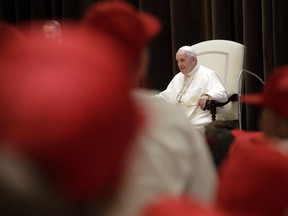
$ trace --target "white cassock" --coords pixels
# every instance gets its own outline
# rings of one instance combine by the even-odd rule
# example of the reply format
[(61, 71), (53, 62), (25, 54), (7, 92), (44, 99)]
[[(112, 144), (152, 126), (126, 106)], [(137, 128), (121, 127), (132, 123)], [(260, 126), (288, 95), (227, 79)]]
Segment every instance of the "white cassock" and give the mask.
[(227, 101), (228, 97), (226, 89), (222, 83), (220, 79), (215, 72), (201, 65), (197, 64), (189, 74), (185, 75), (181, 72), (175, 75), (169, 84), (166, 90), (159, 93), (156, 97), (162, 98), (169, 103), (177, 104), (181, 107), (188, 118), (192, 124), (196, 127), (202, 127), (206, 124), (212, 121), (211, 119), (211, 115), (209, 111), (204, 111), (197, 105), (199, 98), (203, 95), (207, 94), (217, 101), (223, 102)]

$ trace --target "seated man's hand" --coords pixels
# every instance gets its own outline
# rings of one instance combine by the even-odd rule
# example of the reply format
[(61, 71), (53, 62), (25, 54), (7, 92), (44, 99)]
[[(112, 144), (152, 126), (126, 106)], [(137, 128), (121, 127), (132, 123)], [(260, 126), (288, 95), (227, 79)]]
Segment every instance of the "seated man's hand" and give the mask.
[(207, 99), (208, 100), (212, 98), (208, 95), (203, 95), (199, 98), (198, 103), (198, 107), (199, 105), (201, 109), (204, 110)]

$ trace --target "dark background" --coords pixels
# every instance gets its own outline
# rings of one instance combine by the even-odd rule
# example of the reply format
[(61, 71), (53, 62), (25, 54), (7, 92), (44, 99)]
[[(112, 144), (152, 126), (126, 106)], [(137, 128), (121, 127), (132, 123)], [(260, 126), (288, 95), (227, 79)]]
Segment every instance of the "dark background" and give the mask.
[[(273, 69), (282, 65), (287, 64), (288, 50), (287, 36), (288, 30), (288, 0), (169, 0), (129, 0), (128, 2), (140, 9), (151, 13), (158, 17), (163, 23), (163, 29), (161, 33), (150, 45), (151, 55), (151, 61), (149, 73), (146, 81), (147, 87), (159, 90), (163, 90), (178, 71), (174, 58), (175, 53), (180, 46), (185, 45), (191, 45), (205, 40), (216, 39), (223, 39), (232, 40), (246, 45), (246, 55), (245, 68), (255, 73), (265, 80), (267, 76)], [(89, 6), (95, 2), (101, 1), (99, 0), (0, 0), (0, 20), (19, 25), (24, 22), (30, 22), (36, 19), (56, 19), (60, 22), (65, 19), (80, 20), (83, 15)], [(260, 112), (258, 108), (249, 106), (250, 107), (244, 107), (243, 128), (250, 130), (257, 130), (257, 117)], [(250, 75), (245, 75), (245, 92), (257, 92), (261, 90), (262, 84)]]

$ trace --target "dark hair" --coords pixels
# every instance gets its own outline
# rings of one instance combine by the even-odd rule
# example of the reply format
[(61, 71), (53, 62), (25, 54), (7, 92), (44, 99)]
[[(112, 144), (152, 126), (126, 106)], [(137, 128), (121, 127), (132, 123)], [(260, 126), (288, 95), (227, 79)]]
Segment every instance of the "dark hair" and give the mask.
[(219, 168), (219, 167), (224, 159), (225, 159), (227, 155), (231, 145), (235, 138), (229, 129), (217, 127), (211, 127), (205, 131), (205, 135), (208, 146), (210, 150), (216, 167)]

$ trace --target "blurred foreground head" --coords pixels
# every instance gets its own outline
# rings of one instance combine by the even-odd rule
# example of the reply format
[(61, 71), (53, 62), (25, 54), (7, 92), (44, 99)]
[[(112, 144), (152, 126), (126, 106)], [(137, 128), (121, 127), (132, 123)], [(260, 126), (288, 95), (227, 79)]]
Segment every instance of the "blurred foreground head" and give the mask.
[(161, 200), (147, 208), (146, 216), (172, 216), (176, 215), (187, 216), (283, 216), (287, 215), (288, 203), (288, 188), (287, 184), (288, 178), (288, 160), (287, 156), (271, 148), (266, 142), (259, 146), (243, 146), (243, 148), (239, 149), (238, 154), (233, 154), (225, 163), (221, 169), (220, 177), (220, 181), (215, 204), (211, 206), (204, 205), (196, 199), (186, 198), (172, 198)]
[[(121, 170), (128, 147), (138, 124), (138, 116), (129, 95), (130, 87), (125, 73), (119, 69), (121, 64), (107, 46), (107, 41), (105, 37), (93, 37), (93, 41), (97, 44), (98, 49), (92, 49), (89, 36), (77, 33), (77, 29), (67, 27), (65, 31), (65, 42), (60, 46), (47, 44), (41, 32), (30, 35), (31, 42), (26, 44), (17, 42), (9, 44), (9, 51), (1, 54), (0, 63), (1, 67), (0, 76), (0, 133), (2, 143), (26, 156), (39, 166), (60, 194), (74, 201), (100, 197), (107, 194), (113, 187), (121, 174)], [(116, 63), (112, 64), (107, 56), (114, 59)]]
[(258, 145), (246, 145), (243, 142), (244, 145), (238, 147), (237, 152), (231, 153), (223, 165), (220, 171), (220, 181), (218, 190), (217, 201), (218, 206), (223, 209), (229, 214), (226, 215), (269, 216), (280, 216), (287, 215), (288, 205), (288, 188), (287, 184), (288, 178), (288, 160), (287, 156), (272, 148), (265, 139), (259, 140)]
[(262, 107), (264, 111), (263, 115), (259, 121), (260, 127), (264, 134), (268, 137), (287, 139), (288, 137), (288, 109), (286, 108), (288, 96), (288, 65), (284, 65), (278, 68), (277, 68), (269, 74), (266, 84), (262, 90), (262, 92), (257, 94), (247, 94), (242, 96), (241, 100), (246, 103), (251, 104), (257, 105)]

